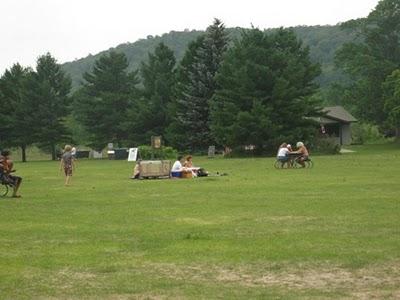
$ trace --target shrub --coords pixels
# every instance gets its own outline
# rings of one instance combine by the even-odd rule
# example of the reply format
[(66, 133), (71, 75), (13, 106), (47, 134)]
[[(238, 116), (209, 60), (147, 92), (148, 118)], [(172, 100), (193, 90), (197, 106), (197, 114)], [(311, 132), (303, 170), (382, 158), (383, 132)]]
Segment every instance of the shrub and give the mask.
[(178, 154), (177, 150), (176, 150), (171, 147), (163, 147), (160, 149), (154, 149), (150, 146), (145, 145), (141, 145), (140, 147), (139, 145), (139, 154), (140, 158), (145, 160), (156, 159), (169, 159), (173, 160), (176, 159), (176, 158)]
[(359, 144), (372, 143), (381, 142), (385, 140), (384, 136), (380, 133), (378, 126), (367, 123), (354, 123), (356, 124), (352, 124), (352, 143), (355, 144)]
[(336, 138), (324, 137), (319, 137), (314, 140), (314, 141), (311, 146), (312, 152), (315, 152), (319, 154), (339, 154), (340, 152), (341, 147), (338, 143), (337, 139)]

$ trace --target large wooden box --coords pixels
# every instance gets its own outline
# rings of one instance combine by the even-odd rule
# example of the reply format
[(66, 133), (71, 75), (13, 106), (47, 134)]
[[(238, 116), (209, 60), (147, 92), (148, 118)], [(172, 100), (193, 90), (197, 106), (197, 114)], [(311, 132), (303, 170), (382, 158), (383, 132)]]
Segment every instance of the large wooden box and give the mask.
[(172, 164), (171, 166), (171, 161), (167, 160), (154, 160), (150, 161), (141, 161), (140, 163), (139, 170), (140, 174), (139, 177), (142, 178), (152, 178), (165, 177), (169, 177)]

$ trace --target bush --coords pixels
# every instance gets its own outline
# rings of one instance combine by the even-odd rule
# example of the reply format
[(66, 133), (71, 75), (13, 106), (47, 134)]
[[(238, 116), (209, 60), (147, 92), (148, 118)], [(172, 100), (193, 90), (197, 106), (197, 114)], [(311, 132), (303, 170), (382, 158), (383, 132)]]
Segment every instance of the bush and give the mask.
[(356, 124), (352, 124), (352, 143), (355, 144), (375, 143), (384, 141), (385, 140), (384, 136), (380, 133), (378, 126), (367, 123), (354, 123)]
[(153, 150), (151, 146), (144, 145), (140, 145), (142, 146), (139, 146), (139, 157), (144, 160), (157, 159), (163, 160), (164, 159), (168, 159), (175, 160), (178, 154), (177, 150), (176, 150), (171, 147), (163, 147), (160, 149), (155, 149)]
[(318, 137), (320, 138), (316, 138), (314, 142), (311, 146), (312, 151), (317, 153), (320, 154), (339, 154), (340, 152), (341, 147), (338, 143), (336, 138), (324, 137)]

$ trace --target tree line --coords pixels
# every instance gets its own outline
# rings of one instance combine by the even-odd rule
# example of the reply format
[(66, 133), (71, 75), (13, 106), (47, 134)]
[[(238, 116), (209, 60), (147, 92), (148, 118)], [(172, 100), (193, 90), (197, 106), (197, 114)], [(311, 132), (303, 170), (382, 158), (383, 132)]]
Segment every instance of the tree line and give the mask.
[(17, 64), (5, 72), (0, 81), (0, 102), (2, 106), (0, 122), (0, 136), (1, 146), (17, 146), (23, 149), (34, 143), (51, 152), (54, 159), (56, 144), (75, 138), (75, 143), (86, 144), (100, 151), (109, 141), (119, 146), (148, 144), (152, 135), (162, 135), (167, 144), (181, 150), (195, 152), (205, 150), (210, 145), (234, 148), (252, 144), (259, 153), (272, 149), (283, 140), (302, 140), (311, 141), (316, 132), (313, 118), (321, 115), (321, 105), (328, 100), (347, 106), (360, 120), (379, 125), (381, 129), (399, 133), (400, 121), (400, 47), (399, 36), (400, 25), (399, 0), (382, 0), (368, 17), (347, 22), (341, 25), (345, 31), (350, 27), (358, 32), (357, 38), (343, 46), (336, 54), (336, 64), (348, 78), (332, 85), (326, 94), (320, 92), (316, 81), (322, 69), (310, 59), (310, 51), (291, 29), (279, 29), (271, 31), (262, 31), (256, 28), (242, 29), (240, 36), (232, 37), (220, 20), (216, 19), (205, 32), (189, 43), (181, 60), (177, 61), (173, 51), (161, 41), (136, 70), (131, 71), (126, 55), (112, 50), (98, 58), (90, 71), (85, 73), (81, 87), (71, 93), (71, 81), (50, 53), (38, 58), (36, 70), (24, 68)]
[(190, 43), (181, 61), (177, 63), (172, 50), (163, 43), (159, 44), (137, 71), (129, 72), (125, 54), (112, 51), (97, 60), (92, 71), (84, 75), (85, 81), (82, 86), (74, 95), (73, 115), (90, 135), (90, 146), (96, 149), (102, 149), (109, 141), (119, 146), (128, 145), (148, 144), (152, 135), (162, 135), (168, 144), (180, 150), (187, 150), (193, 152), (205, 150), (211, 145), (223, 146), (232, 148), (244, 145), (254, 145), (259, 152), (270, 149), (281, 139), (310, 138), (315, 128), (311, 118), (319, 115), (320, 107), (312, 96), (318, 87), (313, 81), (320, 73), (319, 66), (310, 62), (309, 51), (290, 29), (282, 29), (268, 34), (257, 29), (243, 30), (240, 38), (234, 41), (232, 46), (228, 47), (230, 40), (223, 23), (219, 20), (215, 20), (202, 35)]

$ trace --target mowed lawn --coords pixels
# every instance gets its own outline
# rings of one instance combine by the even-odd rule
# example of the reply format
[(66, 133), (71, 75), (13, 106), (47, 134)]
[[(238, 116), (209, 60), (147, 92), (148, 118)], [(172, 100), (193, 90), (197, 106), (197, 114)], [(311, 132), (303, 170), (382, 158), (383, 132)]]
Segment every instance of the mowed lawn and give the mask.
[(17, 173), (24, 177), (21, 199), (0, 198), (0, 299), (80, 299), (287, 299), (332, 298), (391, 299), (400, 298), (400, 147), (392, 145), (354, 147), (356, 153), (333, 156), (314, 156), (314, 169), (300, 170), (274, 170), (272, 158), (222, 159), (195, 158), (194, 162), (213, 172), (226, 172), (229, 176), (174, 180), (129, 180), (134, 165), (125, 161), (104, 161), (80, 160), (71, 187), (65, 187), (56, 162), (40, 162), (16, 163)]

